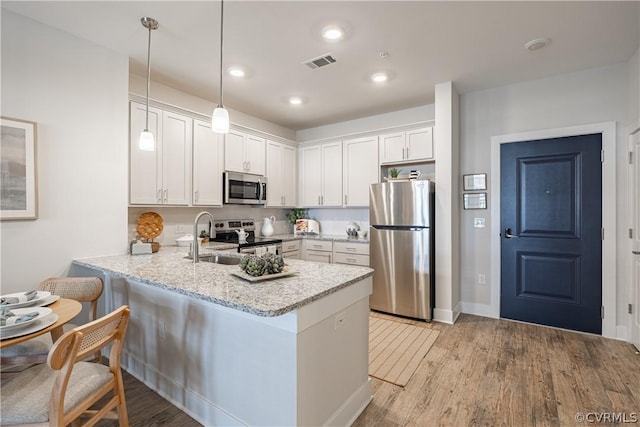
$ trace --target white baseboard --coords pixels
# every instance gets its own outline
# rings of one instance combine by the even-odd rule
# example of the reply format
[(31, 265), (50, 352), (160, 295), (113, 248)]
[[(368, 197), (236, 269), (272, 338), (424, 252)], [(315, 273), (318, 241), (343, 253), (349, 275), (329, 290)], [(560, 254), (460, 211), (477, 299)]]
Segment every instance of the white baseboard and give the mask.
[(482, 304), (470, 302), (461, 302), (462, 312), (466, 314), (470, 314), (485, 317), (499, 319), (499, 313), (496, 313), (492, 306), (487, 304)]
[(137, 379), (142, 382), (178, 408), (183, 411), (202, 425), (209, 426), (247, 426), (248, 424), (239, 420), (200, 395), (177, 383), (165, 375), (131, 355), (123, 349), (122, 352), (121, 364), (123, 368)]
[(617, 327), (616, 325), (616, 339), (621, 341), (630, 342), (627, 326), (622, 325), (618, 325)]
[(327, 426), (351, 426), (372, 400), (373, 398), (370, 387), (370, 378), (368, 378), (366, 383), (359, 387), (324, 424)]
[(459, 302), (453, 310), (437, 308), (434, 308), (433, 313), (433, 321), (449, 324), (454, 324), (457, 319), (461, 313), (461, 303)]

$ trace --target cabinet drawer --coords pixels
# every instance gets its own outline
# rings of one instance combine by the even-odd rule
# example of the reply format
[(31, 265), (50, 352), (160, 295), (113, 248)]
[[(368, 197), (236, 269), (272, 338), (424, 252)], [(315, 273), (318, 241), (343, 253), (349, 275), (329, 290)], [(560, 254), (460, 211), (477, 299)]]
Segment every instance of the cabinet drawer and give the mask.
[(333, 249), (333, 243), (332, 241), (322, 240), (305, 240), (305, 248), (310, 250), (319, 251), (332, 251)]
[(337, 252), (351, 254), (356, 254), (369, 255), (369, 243), (363, 243), (343, 242), (339, 241), (334, 243), (334, 252)]
[(301, 259), (301, 251), (299, 250), (293, 250), (295, 251), (282, 252), (282, 257), (286, 259)]
[(362, 266), (369, 266), (369, 256), (367, 255), (356, 254), (342, 253), (334, 253), (334, 263), (345, 264), (357, 265)]
[(321, 251), (307, 250), (305, 260), (326, 263), (332, 263), (332, 252)]
[(301, 244), (300, 240), (295, 240), (291, 241), (283, 241), (282, 244), (282, 252), (284, 253), (292, 251), (299, 251), (301, 248)]

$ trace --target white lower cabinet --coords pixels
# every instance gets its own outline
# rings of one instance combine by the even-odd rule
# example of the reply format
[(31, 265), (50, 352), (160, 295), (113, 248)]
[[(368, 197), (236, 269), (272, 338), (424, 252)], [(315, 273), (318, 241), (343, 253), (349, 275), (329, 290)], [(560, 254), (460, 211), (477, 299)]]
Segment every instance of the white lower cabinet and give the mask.
[(303, 260), (327, 263), (333, 263), (333, 242), (329, 240), (310, 240), (304, 240), (303, 247)]
[(301, 252), (301, 240), (294, 240), (290, 241), (286, 241), (282, 242), (282, 250), (281, 254), (283, 258), (296, 259), (302, 259)]
[(365, 242), (346, 242), (338, 241), (333, 243), (333, 263), (356, 265), (363, 266), (369, 266), (369, 244)]

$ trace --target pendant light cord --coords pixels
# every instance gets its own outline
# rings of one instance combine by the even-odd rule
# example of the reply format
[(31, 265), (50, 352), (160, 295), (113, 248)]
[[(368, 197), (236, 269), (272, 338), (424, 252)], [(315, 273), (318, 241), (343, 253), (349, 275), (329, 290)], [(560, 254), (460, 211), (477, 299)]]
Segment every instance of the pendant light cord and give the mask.
[(150, 79), (150, 57), (151, 35), (151, 31), (152, 29), (150, 25), (148, 28), (148, 45), (147, 68), (147, 72), (146, 105), (146, 114), (145, 131), (148, 131), (149, 106)]
[(219, 89), (220, 93), (220, 107), (223, 107), (223, 71), (222, 73), (223, 65), (222, 63), (223, 59), (223, 33), (224, 23), (223, 25), (224, 19), (224, 0), (221, 0), (221, 14), (220, 37), (220, 85)]

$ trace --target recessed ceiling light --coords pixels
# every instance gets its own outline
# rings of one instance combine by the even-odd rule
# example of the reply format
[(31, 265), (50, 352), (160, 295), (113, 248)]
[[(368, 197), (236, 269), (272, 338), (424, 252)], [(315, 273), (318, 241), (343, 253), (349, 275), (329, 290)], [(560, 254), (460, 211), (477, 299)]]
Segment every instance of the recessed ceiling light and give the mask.
[(292, 105), (299, 105), (303, 104), (303, 99), (299, 97), (295, 96), (289, 98), (289, 103)]
[(322, 30), (322, 36), (327, 40), (332, 41), (336, 41), (342, 39), (344, 35), (344, 32), (342, 28), (336, 25), (327, 25), (329, 26), (325, 26)]
[(388, 80), (388, 76), (386, 73), (382, 72), (378, 72), (371, 75), (371, 80), (375, 83), (382, 83), (387, 81)]
[(537, 38), (539, 39), (535, 39), (531, 40), (524, 45), (526, 49), (532, 51), (541, 49), (545, 47), (551, 42), (551, 38)]
[(231, 76), (238, 77), (245, 77), (246, 73), (244, 69), (236, 66), (237, 67), (230, 67), (228, 71)]

